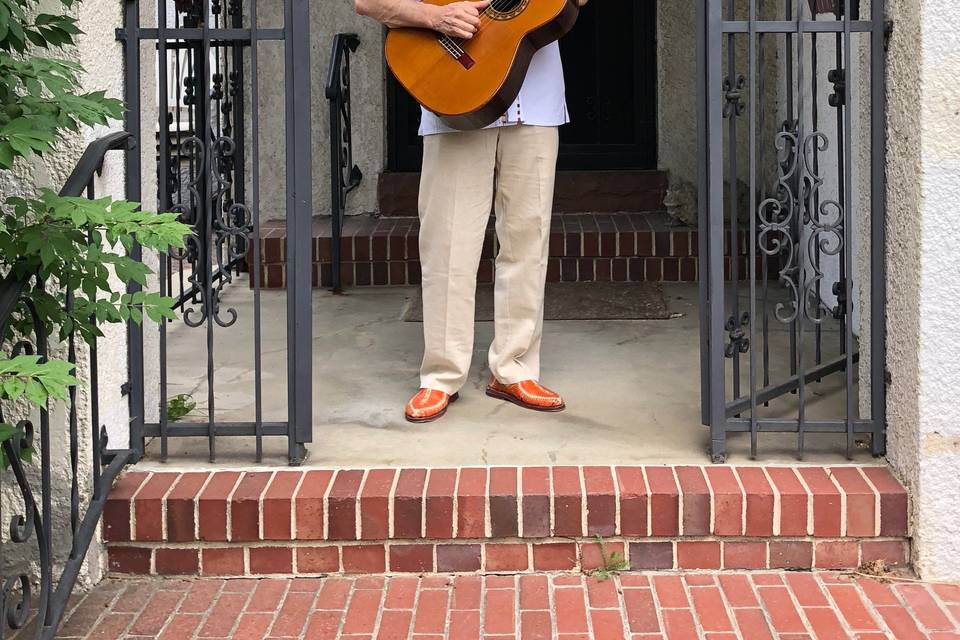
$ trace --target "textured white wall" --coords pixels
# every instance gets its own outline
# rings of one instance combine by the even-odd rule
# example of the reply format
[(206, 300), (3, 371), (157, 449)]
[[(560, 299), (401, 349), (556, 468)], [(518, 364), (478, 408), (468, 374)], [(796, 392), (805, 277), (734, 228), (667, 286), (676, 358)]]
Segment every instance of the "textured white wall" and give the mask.
[(955, 333), (960, 320), (960, 272), (957, 268), (956, 248), (960, 242), (960, 229), (955, 220), (960, 203), (960, 88), (955, 80), (960, 72), (960, 15), (953, 0), (898, 0), (889, 7), (895, 26), (890, 52), (889, 236), (890, 250), (888, 358), (892, 377), (889, 408), (889, 459), (911, 492), (915, 567), (925, 579), (960, 580), (960, 412), (957, 387), (960, 382), (960, 344)]
[[(73, 10), (84, 33), (79, 39), (78, 47), (55, 54), (84, 65), (88, 71), (83, 78), (84, 90), (106, 90), (110, 97), (122, 97), (122, 60), (113, 30), (121, 24), (122, 3), (86, 2)], [(66, 136), (59, 141), (58, 152), (40, 161), (22, 163), (3, 176), (0, 191), (4, 197), (16, 193), (28, 193), (35, 187), (60, 188), (88, 143), (108, 131), (123, 128), (119, 122), (112, 126)], [(126, 399), (119, 395), (120, 384), (126, 380), (126, 342), (123, 327), (106, 327), (106, 336), (99, 341), (100, 409), (101, 422), (110, 428), (114, 446), (126, 447), (128, 416)], [(69, 530), (69, 486), (71, 474), (66, 410), (58, 405), (51, 414), (51, 472), (56, 493), (53, 503), (53, 532), (62, 532)], [(77, 391), (79, 426), (79, 447), (78, 470), (82, 506), (90, 499), (91, 458), (90, 439), (91, 428), (100, 428), (89, 421), (91, 390), (88, 385), (81, 385)], [(105, 163), (102, 176), (95, 180), (97, 195), (123, 196), (124, 171), (122, 153), (113, 153)], [(0, 472), (0, 500), (5, 523), (15, 513), (22, 513), (22, 497), (12, 488), (13, 480), (10, 472)], [(81, 587), (96, 583), (103, 574), (103, 555), (99, 544), (95, 539), (79, 579)], [(34, 560), (35, 544), (14, 545), (6, 542), (4, 563)], [(78, 345), (78, 378), (89, 380), (89, 351), (81, 341)], [(64, 557), (70, 543), (68, 536), (58, 534), (53, 540), (58, 559)], [(39, 490), (38, 465), (29, 465), (35, 491)], [(51, 348), (61, 357), (66, 357), (66, 346), (54, 344)], [(58, 2), (47, 10), (59, 10)], [(6, 539), (8, 531), (3, 527), (1, 535)]]

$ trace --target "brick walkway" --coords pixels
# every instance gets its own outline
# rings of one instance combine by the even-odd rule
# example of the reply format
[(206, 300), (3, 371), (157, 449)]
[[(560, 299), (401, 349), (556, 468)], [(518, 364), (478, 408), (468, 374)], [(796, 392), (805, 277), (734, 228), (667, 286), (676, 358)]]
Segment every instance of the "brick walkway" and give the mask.
[(904, 582), (889, 584), (832, 573), (760, 572), (713, 574), (631, 573), (605, 581), (568, 574), (529, 574), (521, 576), (430, 576), (297, 578), (293, 579), (108, 580), (85, 597), (64, 626), (60, 637), (81, 638), (332, 638), (497, 639), (516, 638), (601, 639), (608, 638), (646, 639), (761, 640), (911, 639), (960, 640), (960, 587)]

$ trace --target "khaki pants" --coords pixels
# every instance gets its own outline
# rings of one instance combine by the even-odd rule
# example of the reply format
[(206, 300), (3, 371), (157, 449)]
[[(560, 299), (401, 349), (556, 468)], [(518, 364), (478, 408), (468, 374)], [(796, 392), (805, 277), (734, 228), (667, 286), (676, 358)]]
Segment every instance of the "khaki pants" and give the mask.
[(492, 206), (495, 210), (499, 252), (496, 258), (495, 295), (495, 336), (489, 350), (489, 367), (498, 380), (507, 384), (539, 378), (544, 292), (558, 144), (558, 128), (523, 125), (426, 136), (419, 202), (425, 351), (421, 369), (421, 386), (452, 394), (460, 389), (467, 379), (473, 350), (476, 279), (485, 232)]

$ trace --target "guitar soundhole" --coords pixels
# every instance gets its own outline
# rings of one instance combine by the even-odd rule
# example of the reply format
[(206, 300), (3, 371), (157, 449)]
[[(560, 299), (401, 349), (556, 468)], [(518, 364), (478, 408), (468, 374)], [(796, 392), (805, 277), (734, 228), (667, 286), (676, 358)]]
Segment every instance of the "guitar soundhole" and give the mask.
[(508, 20), (518, 15), (525, 9), (530, 0), (493, 0), (485, 12), (492, 18), (498, 20)]

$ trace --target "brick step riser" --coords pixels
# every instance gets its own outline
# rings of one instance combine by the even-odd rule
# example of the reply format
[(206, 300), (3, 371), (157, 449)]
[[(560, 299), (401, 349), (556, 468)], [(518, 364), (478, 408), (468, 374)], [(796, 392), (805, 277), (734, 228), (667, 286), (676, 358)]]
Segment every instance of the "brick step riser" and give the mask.
[[(793, 468), (671, 467), (538, 467), (524, 468), (404, 469), (189, 473), (129, 473), (115, 486), (104, 512), (104, 534), (117, 572), (168, 571), (175, 561), (201, 572), (203, 554), (233, 558), (231, 567), (239, 573), (237, 557), (243, 557), (242, 572), (261, 573), (271, 553), (285, 570), (293, 547), (309, 547), (333, 566), (333, 553), (337, 555), (336, 572), (358, 570), (345, 554), (383, 552), (383, 571), (399, 570), (410, 553), (440, 572), (451, 568), (439, 560), (439, 552), (468, 556), (481, 549), (482, 565), (469, 564), (471, 571), (496, 571), (485, 550), (491, 546), (494, 557), (512, 547), (535, 559), (538, 546), (572, 543), (573, 569), (582, 565), (583, 546), (595, 543), (589, 536), (602, 536), (620, 544), (628, 552), (659, 558), (643, 568), (730, 568), (744, 562), (775, 568), (788, 562), (798, 568), (856, 566), (865, 558), (901, 563), (907, 558), (906, 492), (884, 467)], [(544, 569), (532, 560), (527, 569)]]
[[(549, 254), (551, 258), (568, 258), (697, 257), (699, 248), (698, 232), (679, 230), (666, 232), (586, 231), (574, 233), (551, 232)], [(418, 230), (410, 228), (373, 236), (365, 235), (343, 238), (341, 242), (341, 261), (364, 262), (419, 260)], [(286, 237), (266, 237), (261, 239), (261, 263), (266, 265), (283, 264), (286, 260)], [(331, 262), (331, 238), (313, 238), (312, 247), (312, 262), (317, 263)], [(494, 258), (496, 254), (495, 236), (492, 230), (487, 233), (480, 258)], [(737, 254), (746, 257), (748, 250), (747, 233), (740, 233)], [(724, 254), (728, 257), (731, 253), (729, 234), (724, 241)], [(251, 248), (248, 252), (248, 261), (253, 264), (253, 254)]]
[[(700, 281), (698, 258), (584, 258), (550, 258), (548, 262), (547, 282), (630, 282), (691, 283)], [(422, 276), (420, 264), (417, 260), (342, 262), (341, 268), (343, 286), (399, 286), (420, 284)], [(286, 264), (267, 264), (262, 266), (260, 285), (262, 289), (284, 289), (286, 281)], [(314, 288), (332, 286), (332, 268), (329, 262), (312, 264), (312, 284)], [(485, 258), (480, 261), (477, 278), (479, 283), (488, 284), (494, 282), (494, 259)], [(749, 280), (748, 262), (744, 257), (738, 261), (739, 280), (745, 282)], [(725, 280), (730, 281), (732, 277), (731, 258), (724, 258)], [(770, 281), (775, 280), (778, 270), (770, 266)], [(757, 271), (759, 283), (762, 267), (758, 260)], [(254, 284), (250, 278), (249, 287)]]
[(834, 570), (855, 569), (866, 563), (881, 560), (889, 567), (908, 565), (909, 541), (903, 538), (846, 539), (827, 539), (685, 538), (639, 539), (605, 537), (602, 548), (595, 538), (518, 540), (424, 540), (412, 541), (319, 543), (307, 541), (286, 542), (178, 544), (164, 543), (111, 543), (108, 547), (108, 566), (112, 574), (180, 576), (310, 576), (334, 574), (435, 573), (479, 573), (580, 572), (601, 569), (615, 553), (625, 571), (679, 571), (702, 570), (727, 571), (777, 569), (800, 570)]

